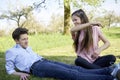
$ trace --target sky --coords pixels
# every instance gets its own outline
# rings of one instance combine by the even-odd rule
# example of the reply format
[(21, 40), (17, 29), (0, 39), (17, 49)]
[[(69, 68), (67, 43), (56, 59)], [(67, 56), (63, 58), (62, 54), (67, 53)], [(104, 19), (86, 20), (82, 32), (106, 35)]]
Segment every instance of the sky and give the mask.
[[(63, 1), (61, 1), (62, 6), (61, 4), (60, 6), (58, 2), (57, 1), (59, 0), (46, 0), (46, 7), (47, 8), (41, 8), (39, 12), (39, 10), (35, 11), (34, 12), (34, 13), (36, 20), (45, 24), (48, 24), (51, 18), (51, 15), (54, 14), (54, 15), (57, 14), (63, 15), (64, 13), (63, 5)], [(42, 0), (0, 0), (0, 14), (9, 10), (13, 10), (20, 9), (23, 7), (25, 7), (31, 5), (32, 5), (35, 1), (36, 3)], [(119, 11), (120, 5), (120, 0), (117, 0), (118, 2), (116, 5), (115, 0), (106, 0), (99, 9), (105, 9), (109, 11), (113, 11), (116, 12), (117, 15), (120, 15), (120, 9)], [(10, 29), (14, 27), (16, 27), (16, 23), (14, 21), (6, 20), (0, 20), (0, 29), (6, 29), (4, 30)], [(89, 11), (91, 9), (87, 6), (85, 7), (88, 8)], [(41, 4), (44, 6), (45, 4)], [(71, 10), (74, 11), (76, 10)]]

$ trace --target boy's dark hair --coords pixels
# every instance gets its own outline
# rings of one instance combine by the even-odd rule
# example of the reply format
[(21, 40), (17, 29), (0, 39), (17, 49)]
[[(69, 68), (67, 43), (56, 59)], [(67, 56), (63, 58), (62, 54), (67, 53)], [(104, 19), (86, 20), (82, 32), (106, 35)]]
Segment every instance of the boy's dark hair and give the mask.
[(13, 31), (12, 36), (12, 37), (15, 41), (15, 39), (19, 40), (21, 34), (28, 34), (28, 29), (24, 28), (17, 28)]

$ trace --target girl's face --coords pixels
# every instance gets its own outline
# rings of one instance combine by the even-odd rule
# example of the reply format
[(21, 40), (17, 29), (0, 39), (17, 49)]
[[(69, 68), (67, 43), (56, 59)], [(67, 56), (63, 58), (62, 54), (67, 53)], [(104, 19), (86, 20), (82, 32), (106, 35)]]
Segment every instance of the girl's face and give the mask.
[(72, 16), (72, 20), (75, 26), (81, 24), (81, 20), (78, 16), (74, 15)]

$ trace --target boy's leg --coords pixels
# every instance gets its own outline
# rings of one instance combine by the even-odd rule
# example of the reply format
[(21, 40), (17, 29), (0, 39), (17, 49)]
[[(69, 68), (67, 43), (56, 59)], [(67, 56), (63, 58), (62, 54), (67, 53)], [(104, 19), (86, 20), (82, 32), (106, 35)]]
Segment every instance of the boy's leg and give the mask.
[(70, 66), (68, 65), (63, 65), (65, 64), (55, 62), (54, 64), (54, 62), (45, 60), (45, 61), (40, 62), (34, 65), (32, 68), (33, 75), (41, 77), (57, 78), (63, 80), (98, 80), (96, 79), (101, 80), (113, 80), (113, 77), (109, 75), (100, 75), (96, 74), (84, 73), (81, 72), (76, 69), (74, 69), (66, 67), (64, 66)]
[(95, 74), (106, 75), (110, 75), (112, 72), (114, 68), (110, 67), (103, 68), (99, 69), (86, 69), (79, 66), (76, 66), (63, 63), (59, 62), (53, 61), (48, 60), (49, 62), (63, 66), (70, 69), (74, 69), (80, 72), (85, 73)]

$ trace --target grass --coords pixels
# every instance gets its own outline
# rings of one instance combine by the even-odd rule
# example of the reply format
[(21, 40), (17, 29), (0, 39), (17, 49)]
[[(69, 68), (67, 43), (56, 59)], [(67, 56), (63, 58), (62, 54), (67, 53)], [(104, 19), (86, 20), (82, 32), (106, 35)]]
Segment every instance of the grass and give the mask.
[[(38, 35), (33, 35), (29, 36), (30, 44), (30, 45), (36, 53), (50, 60), (58, 61), (73, 65), (74, 64), (74, 60), (76, 57), (75, 53), (74, 52), (74, 48), (73, 50), (72, 43), (73, 43), (70, 36), (69, 35), (53, 34), (40, 34)], [(8, 75), (6, 74), (5, 67), (5, 61), (4, 54), (5, 56), (5, 51), (10, 48), (15, 44), (11, 37), (12, 36), (7, 36), (3, 37), (0, 37), (0, 80), (19, 80), (19, 77)], [(101, 55), (112, 54), (117, 55), (115, 56), (119, 56), (120, 48), (120, 44), (119, 46), (120, 40), (120, 28), (111, 28), (110, 30), (102, 29), (106, 36), (109, 40), (111, 44), (111, 47), (104, 51), (103, 51)], [(35, 77), (31, 75), (30, 80), (56, 80), (54, 79), (43, 78), (45, 79)], [(116, 63), (120, 60), (118, 58)], [(101, 42), (100, 44), (102, 44)]]

